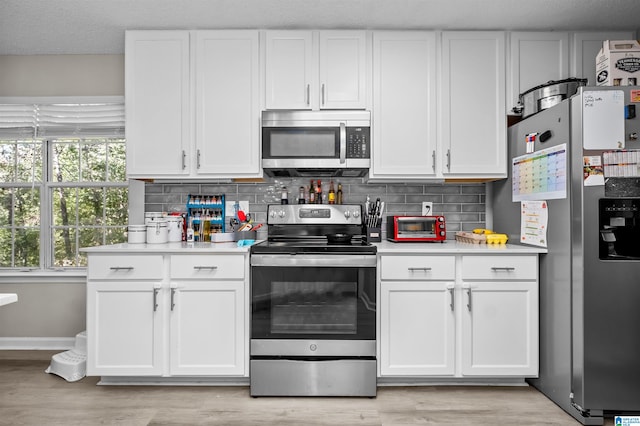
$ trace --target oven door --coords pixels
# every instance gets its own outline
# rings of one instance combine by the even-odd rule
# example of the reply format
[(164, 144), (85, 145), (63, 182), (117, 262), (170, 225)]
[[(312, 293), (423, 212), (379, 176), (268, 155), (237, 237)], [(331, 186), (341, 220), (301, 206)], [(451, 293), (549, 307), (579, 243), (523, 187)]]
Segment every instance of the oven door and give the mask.
[(337, 255), (284, 254), (280, 255), (251, 255), (251, 338), (283, 341), (294, 340), (318, 341), (323, 340), (376, 340), (376, 255), (361, 255), (357, 254)]

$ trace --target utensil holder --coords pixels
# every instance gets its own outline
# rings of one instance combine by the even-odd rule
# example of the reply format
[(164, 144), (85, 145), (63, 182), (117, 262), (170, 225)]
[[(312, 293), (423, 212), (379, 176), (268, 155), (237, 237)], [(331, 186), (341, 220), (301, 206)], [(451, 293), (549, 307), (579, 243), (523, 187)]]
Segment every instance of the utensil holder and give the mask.
[(366, 230), (366, 238), (367, 242), (381, 242), (381, 227), (368, 227)]

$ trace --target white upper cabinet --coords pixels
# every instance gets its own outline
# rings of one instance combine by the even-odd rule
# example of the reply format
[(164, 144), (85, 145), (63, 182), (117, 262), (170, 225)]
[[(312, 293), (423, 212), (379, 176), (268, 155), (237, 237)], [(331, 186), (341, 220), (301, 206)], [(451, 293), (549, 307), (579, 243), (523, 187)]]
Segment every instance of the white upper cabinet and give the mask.
[(547, 82), (569, 78), (569, 32), (511, 32), (510, 37), (510, 61), (508, 110), (511, 111), (517, 104), (520, 94)]
[(367, 39), (365, 31), (265, 31), (265, 105), (267, 109), (297, 109), (306, 110), (329, 109), (364, 109), (366, 105), (366, 59)]
[(127, 31), (126, 36), (126, 61), (125, 72), (126, 90), (127, 174), (133, 178), (177, 178), (186, 179), (248, 177), (261, 177), (259, 138), (260, 91), (259, 86), (259, 34), (257, 30), (237, 31)]
[(632, 30), (627, 32), (577, 32), (573, 34), (571, 69), (571, 76), (579, 78), (587, 78), (589, 86), (597, 86), (595, 69), (596, 67), (596, 57), (605, 40), (624, 40), (635, 39), (635, 34)]
[(196, 113), (195, 170), (198, 175), (213, 175), (217, 177), (237, 177), (258, 176), (260, 172), (260, 129), (259, 54), (259, 40), (257, 31), (196, 31), (195, 36), (195, 109)]
[(127, 172), (130, 177), (143, 177), (184, 176), (189, 174), (188, 165), (191, 133), (190, 122), (189, 69), (189, 60), (190, 56), (188, 31), (127, 31), (126, 35), (125, 48), (125, 96), (126, 118), (127, 160)]
[(323, 109), (360, 109), (366, 107), (366, 52), (367, 40), (365, 32), (357, 31), (320, 31), (319, 36), (319, 55), (320, 61), (319, 65), (320, 101), (319, 107)]
[(506, 138), (505, 77), (505, 32), (442, 32), (441, 93), (439, 100), (439, 155), (443, 178), (500, 178), (507, 177)]
[(436, 174), (436, 36), (434, 32), (417, 32), (383, 31), (373, 33), (373, 61), (372, 160), (370, 178), (391, 179), (433, 178)]

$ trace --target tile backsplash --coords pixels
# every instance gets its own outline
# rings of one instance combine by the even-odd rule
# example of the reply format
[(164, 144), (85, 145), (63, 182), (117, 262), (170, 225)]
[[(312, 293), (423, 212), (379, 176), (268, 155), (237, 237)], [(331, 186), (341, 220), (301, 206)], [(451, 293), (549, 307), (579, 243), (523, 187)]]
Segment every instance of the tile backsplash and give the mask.
[[(385, 202), (385, 215), (420, 215), (422, 201), (429, 201), (433, 203), (433, 214), (446, 216), (447, 239), (454, 239), (456, 231), (483, 228), (486, 220), (485, 202), (486, 198), (485, 183), (464, 183), (460, 184), (442, 183), (366, 183), (360, 178), (341, 178), (334, 181), (336, 191), (338, 182), (342, 184), (344, 204), (364, 204), (368, 195), (373, 202), (378, 198)], [(264, 182), (252, 183), (145, 183), (145, 212), (183, 212), (189, 194), (225, 194), (227, 201), (248, 201), (251, 214), (256, 222), (266, 222), (267, 204), (280, 204), (283, 186), (289, 190), (289, 203), (297, 203), (300, 186), (308, 187), (310, 179), (294, 178), (265, 178)], [(328, 193), (329, 181), (322, 179), (324, 197)], [(266, 230), (258, 233), (259, 238), (266, 238)], [(383, 225), (383, 238), (386, 238), (385, 221)]]

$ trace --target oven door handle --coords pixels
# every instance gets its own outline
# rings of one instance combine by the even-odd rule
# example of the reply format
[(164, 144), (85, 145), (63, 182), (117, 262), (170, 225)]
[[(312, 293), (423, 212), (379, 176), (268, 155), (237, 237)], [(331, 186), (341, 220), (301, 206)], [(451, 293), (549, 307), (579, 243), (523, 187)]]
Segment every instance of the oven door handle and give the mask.
[(302, 267), (307, 266), (330, 267), (376, 267), (376, 255), (370, 255), (355, 254), (333, 255), (299, 254), (291, 253), (293, 254), (273, 255), (251, 255), (251, 267)]

